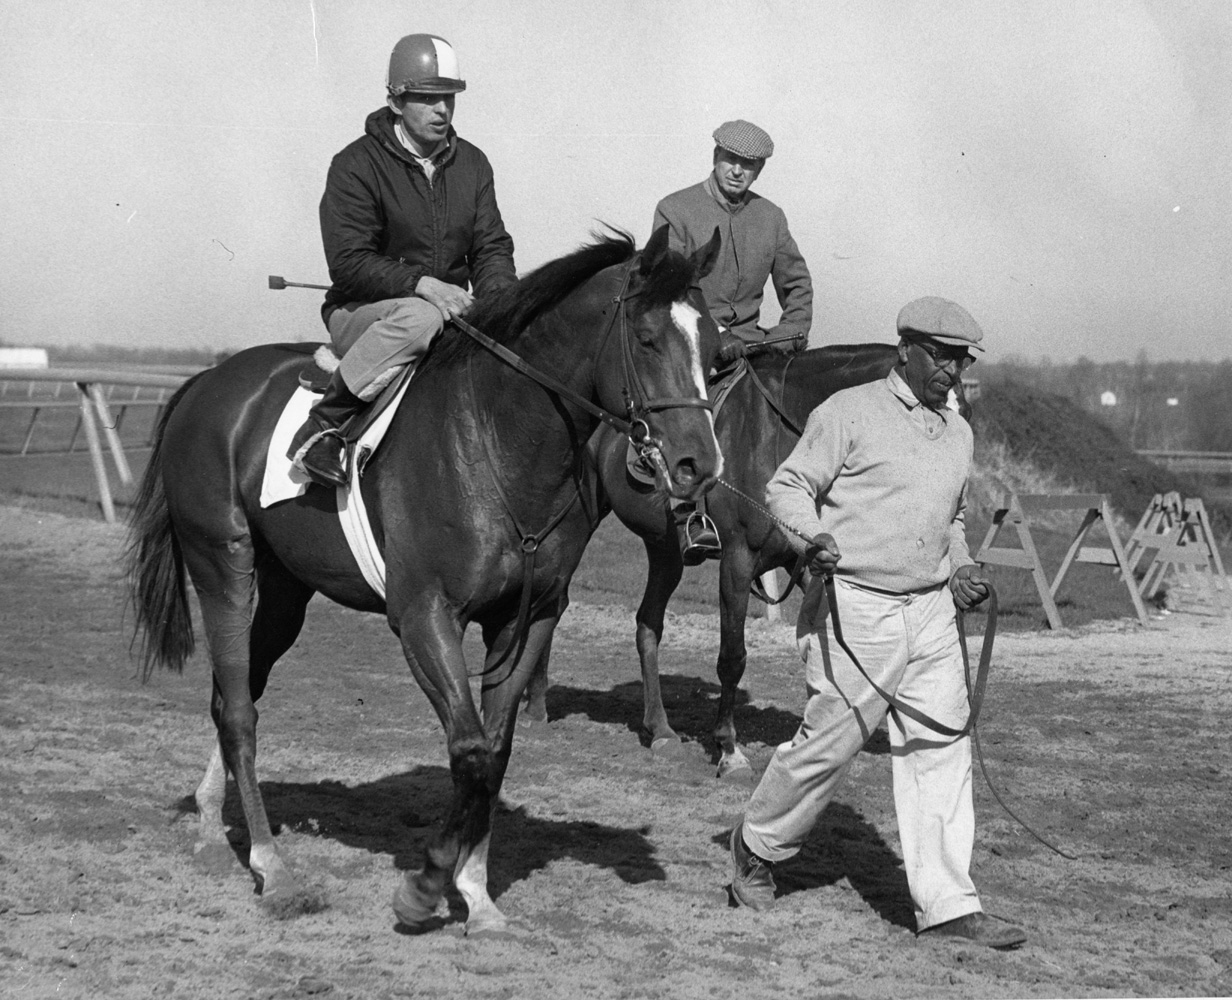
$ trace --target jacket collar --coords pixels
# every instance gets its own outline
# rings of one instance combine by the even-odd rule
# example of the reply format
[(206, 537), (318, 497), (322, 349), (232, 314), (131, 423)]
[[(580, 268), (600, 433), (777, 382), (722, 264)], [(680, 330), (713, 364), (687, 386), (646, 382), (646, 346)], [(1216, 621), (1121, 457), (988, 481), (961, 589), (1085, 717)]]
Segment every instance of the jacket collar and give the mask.
[(740, 201), (734, 204), (729, 201), (718, 188), (712, 171), (703, 183), (704, 189), (716, 202), (723, 210), (733, 215), (739, 213), (747, 204), (752, 197), (751, 192), (747, 191), (742, 196)]
[[(376, 110), (367, 117), (365, 125), (365, 132), (373, 137), (389, 152), (400, 160), (421, 170), (422, 168), (411, 154), (400, 142), (394, 128), (396, 118), (394, 112), (387, 106)], [(447, 148), (433, 157), (438, 167), (448, 163), (454, 156), (456, 152), (458, 136), (451, 125), (446, 140)]]

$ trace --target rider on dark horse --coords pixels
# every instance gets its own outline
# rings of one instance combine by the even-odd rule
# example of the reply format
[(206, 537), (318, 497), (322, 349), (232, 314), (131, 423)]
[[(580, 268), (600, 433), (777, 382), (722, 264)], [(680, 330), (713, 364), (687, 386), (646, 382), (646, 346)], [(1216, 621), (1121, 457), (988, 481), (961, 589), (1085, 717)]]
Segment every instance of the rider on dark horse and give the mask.
[[(723, 123), (714, 133), (713, 170), (706, 180), (664, 197), (656, 208), (652, 231), (667, 223), (670, 228), (670, 246), (687, 254), (706, 243), (718, 226), (723, 239), (719, 263), (700, 284), (709, 312), (725, 335), (718, 362), (723, 367), (733, 365), (752, 346), (767, 340), (776, 341), (767, 349), (791, 352), (806, 348), (812, 317), (812, 286), (809, 270), (789, 230), (783, 211), (775, 204), (749, 190), (775, 148), (769, 134), (750, 122), (739, 120)], [(676, 504), (675, 509), (686, 564), (695, 564), (721, 554), (719, 537), (708, 517), (696, 516), (693, 504)], [(771, 278), (782, 312), (779, 324), (767, 331), (759, 326), (760, 309), (767, 278)]]
[(457, 135), (452, 126), (456, 94), (466, 89), (453, 48), (443, 39), (427, 33), (403, 37), (392, 50), (387, 81), (387, 106), (368, 115), (364, 135), (344, 148), (331, 162), (320, 208), (321, 231), (331, 280), (322, 311), (334, 350), (343, 359), (293, 440), (288, 457), (315, 482), (331, 486), (348, 485), (342, 459), (343, 429), (350, 418), (377, 396), (402, 368), (419, 360), (449, 320), (465, 315), (475, 296), (488, 296), (516, 282), (512, 239), (506, 231), (495, 199), (492, 168), (482, 151)]

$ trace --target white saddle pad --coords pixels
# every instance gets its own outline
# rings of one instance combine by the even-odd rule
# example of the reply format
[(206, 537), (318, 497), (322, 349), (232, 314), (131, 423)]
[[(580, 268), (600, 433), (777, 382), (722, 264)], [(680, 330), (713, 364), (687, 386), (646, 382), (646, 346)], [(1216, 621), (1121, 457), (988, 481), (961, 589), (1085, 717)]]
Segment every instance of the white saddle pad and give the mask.
[[(336, 497), (340, 522), (352, 551), (367, 582), (383, 599), (385, 595), (385, 564), (371, 531), (359, 484), (360, 456), (374, 449), (383, 437), (409, 383), (408, 379), (395, 398), (365, 432), (356, 444), (356, 461), (352, 462), (350, 488), (338, 488)], [(310, 482), (308, 477), (293, 467), (287, 453), (293, 436), (306, 419), (309, 409), (321, 396), (300, 386), (293, 393), (278, 420), (268, 449), (259, 503), (263, 508), (303, 495)]]

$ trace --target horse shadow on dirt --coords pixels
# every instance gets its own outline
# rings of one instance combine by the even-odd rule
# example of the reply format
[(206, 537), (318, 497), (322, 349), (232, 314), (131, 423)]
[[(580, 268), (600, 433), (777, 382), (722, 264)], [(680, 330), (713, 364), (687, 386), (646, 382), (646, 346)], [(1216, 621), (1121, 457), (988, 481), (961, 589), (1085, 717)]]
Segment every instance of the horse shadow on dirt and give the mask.
[[(642, 728), (643, 709), (642, 684), (639, 680), (618, 684), (606, 690), (555, 684), (547, 690), (546, 701), (549, 723), (578, 713), (597, 723), (623, 726), (638, 736), (644, 746), (649, 746), (649, 736)], [(694, 676), (666, 674), (660, 676), (662, 698), (672, 727), (685, 740), (711, 745), (720, 689), (719, 683)], [(775, 707), (750, 706), (747, 692), (739, 688), (736, 697), (735, 719), (740, 742), (758, 742), (774, 745), (791, 739), (800, 724), (800, 716)]]
[[(402, 872), (421, 868), (424, 846), (448, 810), (454, 786), (447, 767), (424, 766), (353, 787), (328, 778), (314, 783), (263, 781), (260, 787), (275, 834), (288, 829), (304, 836), (328, 838), (352, 848), (392, 857), (395, 867)], [(522, 807), (510, 808), (499, 802), (496, 812), (489, 868), (489, 891), (494, 899), (552, 861), (567, 857), (588, 865), (609, 869), (628, 884), (667, 880), (666, 872), (655, 859), (656, 849), (648, 838), (649, 828), (622, 828), (585, 820), (554, 820), (531, 816)], [(246, 864), (248, 844), (241, 802), (234, 783), (229, 781), (222, 818), (231, 829), (232, 846), (241, 862)], [(195, 812), (195, 803), (190, 795), (176, 805), (181, 812)]]

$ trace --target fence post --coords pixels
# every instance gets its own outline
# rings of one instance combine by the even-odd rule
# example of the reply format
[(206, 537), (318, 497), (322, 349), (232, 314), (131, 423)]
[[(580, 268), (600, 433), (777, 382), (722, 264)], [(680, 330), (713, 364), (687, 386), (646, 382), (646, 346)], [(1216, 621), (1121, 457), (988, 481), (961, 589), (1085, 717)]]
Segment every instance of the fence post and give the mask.
[(101, 386), (97, 383), (90, 383), (88, 390), (107, 439), (121, 483), (127, 485), (132, 483), (133, 477), (118, 434), (118, 424), (112, 420)]
[(116, 519), (114, 506), (111, 494), (92, 402), (87, 384), (78, 382), (81, 417), (81, 421), (84, 426), (92, 462), (99, 490), (104, 519), (109, 523), (115, 523)]
[[(1061, 628), (1062, 624), (1054, 599), (1070, 567), (1077, 561), (1116, 567), (1126, 585), (1135, 611), (1141, 625), (1147, 623), (1146, 613), (1114, 524), (1106, 494), (1046, 495), (1010, 494), (1006, 506), (995, 513), (993, 522), (975, 558), (976, 563), (1012, 566), (1031, 570), (1051, 628)], [(1050, 510), (1084, 511), (1084, 517), (1052, 582), (1048, 582), (1029, 528), (1029, 514)], [(1087, 533), (1097, 520), (1102, 520), (1112, 548), (1097, 548), (1083, 544)], [(994, 547), (994, 541), (1007, 520), (1016, 528), (1022, 549)]]

